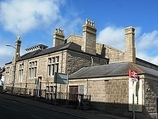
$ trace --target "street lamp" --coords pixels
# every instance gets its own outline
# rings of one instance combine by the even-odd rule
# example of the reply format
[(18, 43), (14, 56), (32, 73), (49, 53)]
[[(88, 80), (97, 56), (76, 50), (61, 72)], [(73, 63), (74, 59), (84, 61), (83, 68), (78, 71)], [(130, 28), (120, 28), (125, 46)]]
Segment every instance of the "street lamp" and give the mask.
[(14, 87), (15, 79), (15, 75), (16, 71), (15, 73), (16, 69), (16, 47), (13, 46), (9, 44), (8, 44), (5, 46), (11, 47), (15, 49), (14, 53), (15, 51), (15, 53), (13, 57), (12, 64), (13, 67), (12, 72), (12, 84), (11, 93), (13, 94)]
[(15, 49), (17, 49), (15, 47), (9, 44), (5, 44), (7, 45), (5, 46), (12, 47)]
[(17, 60), (20, 48), (21, 41), (20, 40), (20, 35), (19, 37), (18, 35), (17, 40), (15, 44), (15, 46), (9, 45), (11, 44), (6, 44), (6, 46), (11, 47), (15, 49), (14, 54), (14, 56), (12, 62), (13, 69), (12, 70), (12, 84), (11, 93), (13, 94), (14, 87), (15, 81), (16, 67), (16, 60)]

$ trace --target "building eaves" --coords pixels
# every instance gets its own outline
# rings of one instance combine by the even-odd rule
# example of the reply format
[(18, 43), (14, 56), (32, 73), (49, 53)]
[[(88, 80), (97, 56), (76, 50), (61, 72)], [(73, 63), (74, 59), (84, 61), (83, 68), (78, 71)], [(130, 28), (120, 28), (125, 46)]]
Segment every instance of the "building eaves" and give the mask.
[(138, 64), (152, 69), (158, 70), (158, 65), (152, 63), (139, 58), (136, 58), (136, 64)]
[(140, 65), (136, 64), (136, 66), (140, 68), (143, 72), (143, 73), (151, 76), (158, 77), (158, 70), (157, 70), (150, 68)]
[(128, 75), (128, 69), (133, 69), (133, 66), (128, 63), (113, 63), (105, 65), (93, 66), (89, 67), (85, 67), (79, 70), (70, 76), (70, 79), (89, 77), (98, 77), (113, 76)]
[(105, 65), (96, 66), (86, 67), (82, 68), (76, 72), (70, 75), (70, 80), (75, 79), (93, 78), (110, 77), (124, 76), (128, 76), (128, 73), (129, 69), (135, 70), (139, 73), (137, 74), (148, 74), (153, 75), (157, 77), (158, 77), (158, 71), (153, 69), (148, 68), (140, 65), (129, 63), (124, 62), (120, 63), (113, 63)]

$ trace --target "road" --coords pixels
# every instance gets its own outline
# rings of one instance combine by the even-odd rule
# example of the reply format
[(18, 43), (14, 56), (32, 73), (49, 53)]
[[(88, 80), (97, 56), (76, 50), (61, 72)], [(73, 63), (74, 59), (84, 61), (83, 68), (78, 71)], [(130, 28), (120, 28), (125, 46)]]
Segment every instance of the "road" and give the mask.
[(67, 114), (61, 113), (55, 111), (49, 110), (42, 108), (31, 105), (28, 105), (28, 104), (17, 101), (9, 100), (5, 99), (1, 97), (0, 100), (0, 119), (81, 119), (81, 118), (73, 116)]
[(0, 93), (0, 119), (130, 119), (128, 118), (127, 118), (115, 115), (105, 114), (95, 110), (84, 110), (69, 108), (67, 106), (67, 108), (63, 105), (62, 107), (61, 105), (59, 106), (52, 105), (48, 102), (50, 101), (44, 103), (42, 100), (33, 100), (33, 98), (27, 97), (23, 97), (6, 94), (4, 93), (5, 94)]

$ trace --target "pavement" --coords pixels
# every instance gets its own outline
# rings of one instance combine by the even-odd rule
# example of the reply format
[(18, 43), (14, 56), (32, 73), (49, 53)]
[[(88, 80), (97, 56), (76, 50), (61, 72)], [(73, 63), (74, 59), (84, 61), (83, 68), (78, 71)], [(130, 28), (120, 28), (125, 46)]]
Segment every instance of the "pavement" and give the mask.
[(92, 110), (86, 110), (76, 109), (70, 108), (63, 106), (51, 105), (53, 104), (46, 103), (39, 101), (24, 97), (14, 96), (16, 95), (3, 94), (5, 93), (1, 94), (0, 92), (0, 98), (5, 98), (5, 99), (17, 101), (23, 103), (30, 105), (36, 106), (40, 108), (44, 108), (48, 110), (56, 111), (57, 112), (66, 114), (78, 117), (85, 119), (130, 119), (128, 118), (115, 115), (102, 113), (98, 111)]

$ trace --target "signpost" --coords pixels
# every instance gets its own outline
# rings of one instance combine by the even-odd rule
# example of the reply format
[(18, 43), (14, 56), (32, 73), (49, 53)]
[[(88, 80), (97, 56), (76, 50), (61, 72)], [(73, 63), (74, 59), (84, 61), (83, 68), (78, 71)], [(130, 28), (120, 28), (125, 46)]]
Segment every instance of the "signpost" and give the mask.
[(135, 111), (134, 98), (134, 94), (135, 92), (134, 87), (134, 83), (137, 82), (138, 82), (138, 75), (137, 71), (133, 70), (129, 70), (129, 80), (132, 81), (133, 90), (132, 99), (132, 110), (133, 114), (131, 115), (133, 115), (133, 119), (135, 119)]
[(66, 93), (66, 102), (67, 104), (67, 99), (68, 95), (67, 97), (68, 87), (68, 74), (60, 73), (55, 72), (54, 79), (54, 83), (56, 83), (55, 97), (55, 103), (56, 105), (57, 91), (57, 84), (66, 84), (67, 85), (66, 88), (67, 86)]

